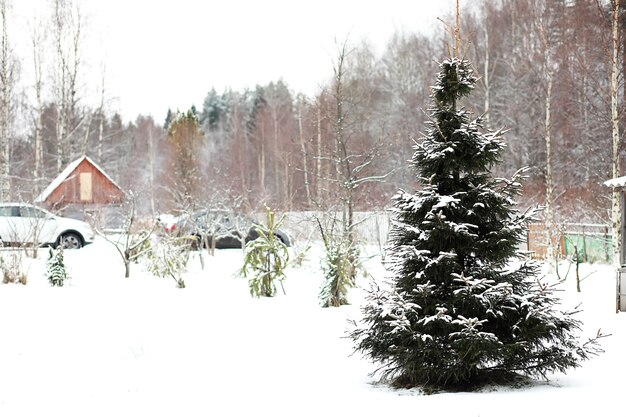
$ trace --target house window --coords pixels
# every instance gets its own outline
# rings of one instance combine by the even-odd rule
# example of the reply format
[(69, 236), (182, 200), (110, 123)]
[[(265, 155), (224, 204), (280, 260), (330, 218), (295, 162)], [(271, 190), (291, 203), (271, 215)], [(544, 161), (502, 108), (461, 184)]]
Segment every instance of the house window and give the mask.
[(92, 201), (93, 198), (92, 193), (92, 176), (91, 172), (84, 172), (79, 174), (80, 196), (80, 201)]

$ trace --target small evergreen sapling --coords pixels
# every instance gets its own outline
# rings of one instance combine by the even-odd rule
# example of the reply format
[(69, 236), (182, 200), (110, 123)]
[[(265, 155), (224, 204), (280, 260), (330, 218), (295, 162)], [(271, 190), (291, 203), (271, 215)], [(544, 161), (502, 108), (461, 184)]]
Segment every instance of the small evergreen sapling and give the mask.
[(257, 297), (272, 297), (277, 293), (276, 282), (280, 283), (283, 293), (285, 293), (282, 283), (286, 277), (285, 273), (289, 260), (289, 254), (286, 245), (277, 237), (276, 232), (284, 220), (284, 214), (277, 222), (275, 219), (275, 214), (266, 206), (266, 225), (260, 224), (256, 226), (256, 230), (259, 235), (257, 239), (251, 241), (246, 245), (246, 249), (244, 257), (244, 264), (241, 271), (241, 275), (249, 280), (249, 286), (251, 295)]
[(520, 214), (514, 207), (514, 199), (521, 191), (518, 174), (511, 180), (491, 178), (490, 169), (498, 162), (503, 146), (499, 132), (485, 132), (479, 119), (471, 119), (469, 112), (457, 107), (457, 101), (471, 92), (477, 81), (467, 60), (453, 58), (442, 62), (432, 94), (431, 120), (422, 142), (417, 145), (412, 161), (423, 187), (415, 193), (400, 191), (394, 198), (394, 218), (389, 247), (391, 281), (387, 289), (373, 288), (363, 311), (363, 322), (350, 333), (358, 351), (381, 365), (381, 376), (397, 386), (437, 389), (470, 390), (489, 383), (511, 383), (521, 377), (545, 377), (552, 372), (563, 372), (598, 352), (597, 337), (581, 344), (575, 334), (581, 325), (570, 313), (559, 311), (555, 287), (544, 284), (538, 277), (538, 265), (522, 259), (516, 250), (533, 213)]
[(47, 263), (47, 269), (46, 274), (49, 282), (53, 287), (55, 286), (62, 287), (68, 278), (68, 274), (65, 266), (63, 254), (63, 249), (60, 245), (59, 248), (54, 250), (50, 247), (49, 253), (49, 257)]
[(347, 296), (349, 287), (353, 287), (357, 260), (358, 258), (355, 253), (354, 248), (350, 245), (348, 240), (342, 239), (333, 239), (332, 234), (332, 230), (325, 230), (320, 220), (316, 219), (324, 243), (325, 257), (322, 262), (322, 270), (324, 274), (324, 280), (321, 287), (319, 295), (319, 302), (322, 307), (337, 307), (349, 304)]

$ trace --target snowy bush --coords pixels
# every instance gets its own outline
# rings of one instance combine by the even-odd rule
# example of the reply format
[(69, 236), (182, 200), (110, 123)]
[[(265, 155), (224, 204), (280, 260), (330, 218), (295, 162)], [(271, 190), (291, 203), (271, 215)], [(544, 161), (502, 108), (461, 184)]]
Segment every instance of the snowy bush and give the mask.
[(17, 251), (10, 252), (3, 256), (0, 256), (0, 271), (2, 274), (2, 281), (4, 284), (13, 283), (19, 283), (25, 285), (27, 284), (27, 274), (23, 271), (22, 258), (22, 250), (15, 250)]
[(349, 304), (347, 296), (348, 289), (353, 286), (353, 279), (355, 268), (355, 260), (359, 258), (356, 256), (351, 256), (351, 247), (343, 242), (331, 242), (325, 240), (325, 256), (322, 262), (322, 270), (324, 274), (324, 280), (321, 287), (319, 297), (319, 302), (322, 307), (336, 307)]
[(260, 237), (249, 242), (246, 246), (245, 251), (244, 264), (241, 271), (241, 275), (248, 280), (251, 295), (257, 297), (261, 296), (272, 297), (277, 293), (276, 282), (280, 283), (283, 293), (282, 281), (286, 278), (285, 274), (285, 270), (289, 261), (289, 255), (287, 247), (276, 235), (276, 231), (281, 225), (284, 219), (284, 215), (276, 222), (275, 215), (270, 209), (266, 207), (266, 224), (260, 224), (255, 227)]
[(348, 289), (355, 284), (356, 273), (360, 263), (358, 252), (351, 242), (343, 236), (335, 233), (336, 217), (331, 215), (324, 223), (319, 217), (315, 219), (321, 235), (324, 246), (325, 256), (322, 260), (322, 270), (324, 274), (324, 280), (321, 287), (319, 295), (319, 302), (322, 307), (336, 307), (349, 304), (347, 297)]
[(308, 256), (311, 249), (311, 242), (309, 241), (303, 246), (294, 245), (293, 252), (294, 250), (294, 255), (290, 265), (300, 267), (304, 264), (304, 262), (308, 260)]
[(184, 239), (173, 237), (165, 236), (152, 244), (147, 255), (147, 269), (154, 275), (161, 278), (170, 278), (174, 280), (178, 288), (185, 288), (185, 282), (182, 276), (186, 269), (189, 258), (190, 247), (189, 242)]

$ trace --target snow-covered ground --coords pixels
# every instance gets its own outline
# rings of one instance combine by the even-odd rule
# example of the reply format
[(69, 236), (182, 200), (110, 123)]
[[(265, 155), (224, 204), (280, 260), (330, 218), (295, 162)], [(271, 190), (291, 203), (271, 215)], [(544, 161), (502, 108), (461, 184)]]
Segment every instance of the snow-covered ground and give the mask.
[[(350, 294), (351, 306), (323, 309), (318, 306), (317, 296), (321, 281), (319, 245), (314, 245), (302, 266), (289, 268), (285, 294), (269, 299), (251, 299), (246, 281), (235, 275), (243, 260), (240, 250), (221, 250), (212, 258), (205, 254), (206, 266), (202, 271), (197, 254), (190, 260), (185, 289), (177, 289), (174, 281), (154, 278), (140, 265), (132, 265), (131, 278), (125, 279), (121, 260), (111, 245), (101, 238), (83, 249), (64, 253), (72, 281), (62, 288), (51, 288), (44, 277), (46, 250), (37, 260), (27, 259), (28, 285), (0, 284), (0, 416), (293, 416), (310, 415), (343, 416), (414, 415), (461, 416), (556, 416), (625, 415), (623, 380), (626, 376), (626, 314), (615, 314), (615, 272), (607, 265), (584, 265), (582, 293), (576, 294), (573, 271), (562, 286), (565, 303), (572, 306), (582, 300), (586, 336), (594, 335), (598, 328), (613, 335), (601, 341), (606, 352), (565, 375), (554, 375), (550, 382), (541, 382), (519, 389), (501, 388), (472, 393), (446, 393), (424, 396), (417, 390), (395, 390), (376, 384), (369, 374), (375, 367), (357, 355), (352, 355), (352, 342), (344, 336), (350, 319), (358, 319), (367, 279), (362, 278)], [(378, 279), (384, 274), (378, 255), (367, 261), (368, 272)]]

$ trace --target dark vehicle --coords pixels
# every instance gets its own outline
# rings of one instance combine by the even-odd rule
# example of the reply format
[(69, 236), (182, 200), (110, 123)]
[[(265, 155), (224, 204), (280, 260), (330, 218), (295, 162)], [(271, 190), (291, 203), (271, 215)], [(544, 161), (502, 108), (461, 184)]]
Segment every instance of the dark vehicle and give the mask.
[[(194, 246), (198, 247), (203, 246), (212, 246), (214, 238), (216, 248), (221, 249), (242, 247), (242, 240), (246, 243), (259, 237), (256, 227), (258, 223), (246, 216), (236, 213), (218, 210), (214, 211), (202, 210), (178, 217), (175, 221), (166, 227), (167, 232), (174, 233), (180, 236), (186, 236), (194, 238)], [(275, 233), (276, 237), (287, 246), (291, 246), (291, 239), (287, 233), (278, 229)]]

